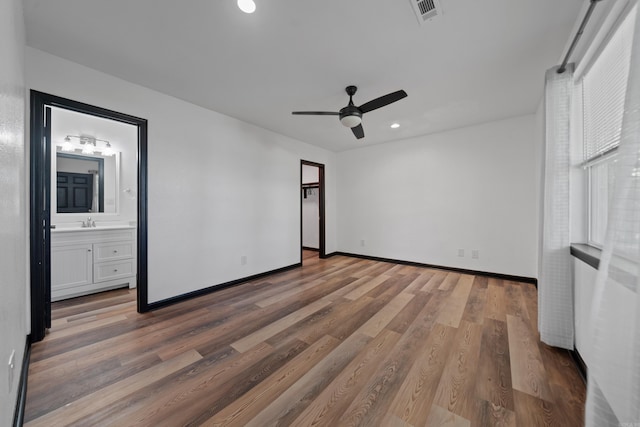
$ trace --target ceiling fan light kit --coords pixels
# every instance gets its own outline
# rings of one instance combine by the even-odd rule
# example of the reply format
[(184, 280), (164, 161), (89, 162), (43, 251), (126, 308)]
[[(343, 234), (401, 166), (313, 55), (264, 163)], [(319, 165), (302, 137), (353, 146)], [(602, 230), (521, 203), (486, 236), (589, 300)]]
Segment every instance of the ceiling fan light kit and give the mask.
[(295, 111), (291, 113), (294, 115), (335, 115), (339, 116), (340, 121), (344, 126), (352, 129), (352, 131), (357, 139), (364, 138), (364, 131), (362, 125), (362, 115), (366, 113), (385, 106), (404, 98), (407, 97), (407, 93), (403, 90), (396, 91), (377, 98), (359, 106), (354, 105), (352, 97), (358, 91), (356, 86), (346, 86), (345, 90), (349, 96), (349, 102), (347, 106), (343, 108), (338, 112), (316, 111)]
[(361, 115), (359, 115), (353, 114), (355, 115), (351, 115), (341, 116), (340, 120), (342, 124), (346, 127), (351, 128), (355, 127), (361, 124), (362, 118), (361, 120)]
[(240, 10), (248, 14), (255, 12), (256, 8), (256, 3), (252, 0), (237, 0), (237, 4)]

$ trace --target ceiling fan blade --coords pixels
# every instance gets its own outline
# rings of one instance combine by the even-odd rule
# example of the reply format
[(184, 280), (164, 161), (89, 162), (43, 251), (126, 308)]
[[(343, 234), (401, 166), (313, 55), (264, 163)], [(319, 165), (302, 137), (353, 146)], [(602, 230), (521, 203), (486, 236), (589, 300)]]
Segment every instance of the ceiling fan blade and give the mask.
[(352, 128), (351, 129), (358, 140), (364, 138), (364, 131), (362, 125), (363, 124), (361, 124), (357, 126)]
[(294, 115), (335, 115), (335, 116), (339, 115), (339, 112), (332, 112), (314, 111), (295, 111), (291, 113)]
[(393, 92), (370, 101), (358, 107), (361, 112), (364, 113), (377, 109), (397, 101), (403, 98), (407, 97), (407, 93), (403, 90), (398, 90), (400, 91)]

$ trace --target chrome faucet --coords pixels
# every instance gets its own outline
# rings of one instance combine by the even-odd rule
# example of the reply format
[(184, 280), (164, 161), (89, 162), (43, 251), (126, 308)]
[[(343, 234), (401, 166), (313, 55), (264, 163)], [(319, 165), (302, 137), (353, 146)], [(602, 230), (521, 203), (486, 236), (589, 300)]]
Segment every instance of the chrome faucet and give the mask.
[(92, 221), (91, 217), (88, 217), (86, 221), (82, 223), (82, 227), (86, 228), (95, 227), (95, 221), (92, 222)]

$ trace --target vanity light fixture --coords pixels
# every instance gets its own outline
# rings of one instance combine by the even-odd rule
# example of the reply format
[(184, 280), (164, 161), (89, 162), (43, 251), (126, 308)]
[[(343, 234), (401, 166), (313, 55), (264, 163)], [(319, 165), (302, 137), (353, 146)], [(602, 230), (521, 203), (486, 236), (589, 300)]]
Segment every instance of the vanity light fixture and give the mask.
[(97, 141), (105, 143), (105, 148), (102, 150), (97, 150), (104, 156), (112, 156), (116, 154), (112, 147), (109, 141), (97, 138), (90, 136), (83, 135), (79, 136), (73, 135), (68, 135), (64, 138), (64, 142), (62, 146), (62, 151), (74, 151), (75, 148), (71, 142), (71, 138), (77, 138), (82, 149), (82, 154), (94, 154), (97, 148)]
[(256, 8), (256, 3), (252, 0), (237, 0), (237, 4), (240, 10), (248, 14), (255, 12)]

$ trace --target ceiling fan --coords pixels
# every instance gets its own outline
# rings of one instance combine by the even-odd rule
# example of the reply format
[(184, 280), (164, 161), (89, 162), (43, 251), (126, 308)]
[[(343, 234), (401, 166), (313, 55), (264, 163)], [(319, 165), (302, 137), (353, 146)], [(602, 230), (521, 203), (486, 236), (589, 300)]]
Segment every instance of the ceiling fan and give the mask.
[(341, 123), (345, 126), (351, 128), (356, 138), (360, 139), (364, 137), (364, 131), (361, 123), (363, 114), (388, 105), (401, 99), (407, 97), (407, 93), (403, 90), (396, 91), (383, 96), (379, 97), (359, 106), (354, 105), (352, 98), (357, 90), (357, 86), (347, 86), (345, 90), (349, 96), (349, 102), (347, 106), (343, 108), (338, 112), (312, 111), (295, 111), (291, 113), (294, 115), (335, 115), (339, 116)]

